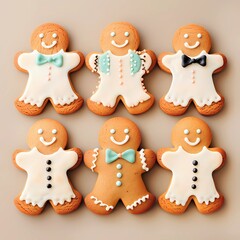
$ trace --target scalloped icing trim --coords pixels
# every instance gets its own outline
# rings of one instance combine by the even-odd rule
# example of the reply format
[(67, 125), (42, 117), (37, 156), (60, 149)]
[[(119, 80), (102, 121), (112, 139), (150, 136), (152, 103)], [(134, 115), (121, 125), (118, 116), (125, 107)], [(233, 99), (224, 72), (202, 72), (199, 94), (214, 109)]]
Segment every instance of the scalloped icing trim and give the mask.
[(145, 153), (144, 154), (144, 149), (141, 149), (139, 153), (140, 153), (141, 165), (142, 163), (142, 169), (146, 170), (144, 171), (149, 171), (149, 168), (147, 167)]
[(107, 207), (105, 208), (107, 212), (108, 211), (111, 209), (114, 209), (114, 207), (110, 205), (108, 205), (104, 203), (100, 200), (99, 201), (96, 197), (92, 196), (90, 198), (94, 200), (94, 204), (98, 205), (98, 204), (102, 207)]
[(129, 210), (130, 208), (132, 211), (134, 207), (138, 207), (136, 206), (139, 205), (146, 201), (146, 199), (149, 199), (149, 194), (146, 195), (141, 198), (140, 198), (133, 203), (133, 204), (126, 206), (126, 209)]
[(94, 159), (93, 158), (91, 169), (93, 173), (94, 171), (95, 166), (96, 168), (96, 163), (98, 154), (98, 150), (100, 149), (96, 148), (92, 151), (94, 151), (94, 154), (92, 155)]

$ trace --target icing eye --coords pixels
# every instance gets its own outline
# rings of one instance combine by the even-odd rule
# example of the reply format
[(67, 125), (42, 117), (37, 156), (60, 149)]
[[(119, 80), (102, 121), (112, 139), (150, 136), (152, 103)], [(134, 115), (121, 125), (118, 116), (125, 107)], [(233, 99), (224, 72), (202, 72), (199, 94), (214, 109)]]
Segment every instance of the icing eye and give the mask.
[(56, 134), (57, 132), (56, 128), (55, 130), (54, 128), (52, 131), (53, 134)]
[(201, 129), (197, 129), (196, 132), (198, 134), (202, 133), (201, 132)]
[(186, 39), (190, 36), (188, 34), (184, 34), (184, 38)]
[(41, 32), (39, 35), (39, 38), (43, 38), (44, 36), (43, 32), (42, 34)]
[(187, 129), (185, 129), (184, 132), (185, 135), (188, 135), (190, 131)]
[(112, 134), (113, 134), (117, 131), (115, 129), (111, 129), (110, 132)]
[(198, 38), (202, 38), (202, 34), (198, 33), (197, 36)]
[(55, 38), (57, 37), (57, 34), (55, 33), (53, 33), (52, 37)]
[(116, 34), (115, 32), (111, 32), (110, 35), (111, 36), (113, 37), (117, 35)]
[(38, 129), (37, 133), (38, 131), (38, 134), (42, 134), (43, 133), (43, 129)]
[(124, 133), (127, 133), (125, 134), (129, 133), (129, 129), (127, 127), (125, 130), (124, 128)]
[(127, 38), (130, 34), (129, 32), (125, 32), (124, 34)]

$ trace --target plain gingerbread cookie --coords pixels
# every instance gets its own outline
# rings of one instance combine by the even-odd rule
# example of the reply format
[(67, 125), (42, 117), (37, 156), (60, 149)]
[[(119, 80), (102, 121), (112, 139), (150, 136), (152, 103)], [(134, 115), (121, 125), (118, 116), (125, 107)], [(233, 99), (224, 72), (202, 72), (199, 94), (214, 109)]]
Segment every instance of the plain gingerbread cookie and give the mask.
[(209, 33), (201, 26), (190, 24), (191, 25), (184, 26), (177, 30), (173, 39), (173, 47), (176, 53), (162, 53), (158, 58), (158, 63), (161, 69), (172, 74), (172, 83), (168, 92), (165, 96), (161, 98), (159, 104), (161, 109), (166, 113), (172, 115), (181, 115), (185, 113), (192, 101), (201, 115), (213, 115), (219, 112), (222, 108), (224, 103), (224, 98), (215, 89), (213, 82), (212, 74), (220, 72), (225, 66), (227, 62), (226, 57), (220, 53), (209, 54), (211, 47), (211, 41)]
[(46, 23), (36, 28), (32, 34), (31, 39), (31, 46), (33, 50), (31, 53), (21, 52), (17, 53), (15, 57), (15, 65), (17, 69), (23, 72), (27, 72), (29, 74), (28, 83), (22, 96), (15, 101), (15, 106), (21, 113), (32, 116), (40, 114), (42, 112), (49, 100), (55, 109), (60, 114), (69, 114), (78, 110), (83, 105), (83, 98), (75, 91), (69, 78), (69, 74), (80, 69), (84, 62), (84, 57), (82, 53), (77, 51), (70, 52), (66, 52), (69, 44), (68, 34), (64, 28), (54, 23)]
[(43, 210), (48, 200), (57, 214), (65, 214), (74, 211), (80, 205), (82, 198), (81, 194), (75, 189), (73, 187), (67, 176), (67, 171), (78, 167), (82, 159), (82, 151), (78, 148), (64, 149), (67, 143), (68, 137), (67, 132), (63, 125), (56, 121), (51, 119), (44, 119), (38, 121), (30, 128), (27, 141), (31, 151), (21, 150), (16, 150), (13, 156), (13, 160), (16, 167), (27, 172), (27, 180), (23, 192), (15, 198), (14, 202), (17, 208), (22, 212), (29, 215), (39, 215)]
[(226, 158), (226, 152), (220, 148), (209, 148), (212, 138), (211, 130), (205, 122), (195, 117), (188, 117), (180, 120), (173, 129), (172, 134), (172, 141), (174, 148), (163, 148), (158, 151), (157, 158), (160, 165), (164, 168), (172, 171), (172, 179), (169, 187), (167, 191), (159, 197), (159, 205), (166, 211), (175, 214), (180, 214), (184, 212), (192, 200), (193, 200), (199, 212), (206, 214), (211, 213), (217, 210), (222, 206), (224, 199), (223, 197), (216, 189), (212, 175), (213, 172), (223, 166)]
[(154, 53), (150, 50), (137, 51), (140, 43), (138, 32), (131, 24), (124, 22), (116, 22), (109, 25), (102, 31), (100, 42), (103, 53), (96, 53), (96, 52), (88, 54), (86, 58), (86, 64), (89, 69), (99, 75), (99, 83), (96, 90), (87, 102), (89, 109), (96, 114), (101, 115), (110, 115), (115, 111), (120, 99), (131, 114), (139, 114), (148, 110), (154, 104), (154, 97), (146, 89), (143, 82), (143, 75), (150, 72), (156, 64), (156, 58)]
[(154, 165), (156, 158), (155, 153), (149, 149), (142, 149), (138, 152), (137, 150), (141, 142), (141, 135), (139, 130), (135, 123), (125, 118), (120, 117), (116, 117), (105, 122), (100, 131), (99, 136), (100, 149), (96, 148), (88, 151), (84, 154), (84, 161), (86, 166), (92, 170), (92, 172), (98, 172), (98, 177), (96, 183), (91, 193), (86, 196), (85, 201), (86, 206), (93, 212), (99, 214), (108, 214), (112, 212), (119, 200), (121, 200), (129, 212), (135, 214), (141, 213), (146, 211), (155, 203), (155, 197), (146, 188), (141, 176), (144, 173), (149, 171)]

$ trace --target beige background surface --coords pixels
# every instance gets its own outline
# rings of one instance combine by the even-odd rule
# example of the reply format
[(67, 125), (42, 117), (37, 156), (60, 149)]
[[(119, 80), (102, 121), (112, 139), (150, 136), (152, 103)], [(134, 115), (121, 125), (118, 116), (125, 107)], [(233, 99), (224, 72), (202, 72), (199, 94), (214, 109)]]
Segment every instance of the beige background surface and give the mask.
[[(1, 8), (0, 21), (1, 28), (0, 53), (1, 57), (0, 66), (0, 107), (1, 111), (0, 126), (0, 227), (0, 239), (17, 239), (21, 240), (40, 239), (115, 239), (196, 239), (240, 239), (240, 188), (239, 173), (240, 169), (239, 146), (240, 139), (239, 116), (239, 106), (240, 26), (239, 1), (207, 0), (196, 1), (190, 0), (175, 1), (171, 0), (134, 1), (126, 0), (117, 1), (109, 0), (94, 1), (72, 0), (65, 1), (47, 0), (38, 0), (5, 1), (1, 0)], [(20, 50), (31, 51), (29, 42), (31, 32), (40, 24), (51, 21), (63, 25), (68, 31), (71, 39), (70, 50), (81, 50), (85, 55), (91, 51), (100, 51), (99, 38), (101, 30), (109, 23), (115, 21), (129, 21), (138, 29), (141, 39), (141, 49), (145, 48), (152, 49), (157, 55), (163, 51), (172, 51), (171, 43), (174, 32), (178, 27), (190, 23), (195, 23), (205, 26), (211, 34), (213, 42), (212, 52), (219, 51), (227, 56), (229, 64), (225, 71), (215, 76), (216, 87), (225, 96), (226, 102), (225, 108), (216, 116), (206, 118), (199, 115), (192, 106), (184, 116), (193, 115), (205, 119), (212, 129), (214, 137), (212, 146), (218, 146), (224, 148), (228, 155), (226, 166), (214, 175), (218, 188), (225, 195), (226, 201), (224, 207), (219, 211), (209, 216), (201, 215), (192, 204), (186, 213), (180, 216), (171, 215), (161, 210), (157, 204), (149, 211), (141, 216), (130, 215), (120, 204), (111, 215), (105, 217), (94, 215), (82, 204), (77, 212), (64, 216), (56, 215), (48, 205), (43, 214), (37, 217), (26, 216), (17, 211), (13, 203), (14, 197), (23, 189), (27, 175), (15, 168), (11, 161), (11, 154), (16, 148), (28, 149), (25, 139), (29, 128), (36, 120), (48, 117), (58, 120), (66, 126), (70, 134), (69, 147), (78, 146), (84, 151), (98, 146), (97, 138), (99, 128), (108, 117), (99, 117), (90, 112), (85, 105), (80, 111), (69, 116), (59, 116), (50, 105), (46, 109), (42, 115), (35, 117), (22, 116), (14, 107), (13, 102), (22, 93), (27, 82), (27, 75), (16, 70), (13, 65), (13, 55)], [(145, 114), (137, 116), (130, 116), (122, 105), (118, 107), (117, 112), (112, 116), (125, 116), (135, 121), (141, 129), (143, 138), (142, 146), (156, 150), (161, 147), (171, 146), (170, 137), (171, 127), (181, 118), (167, 116), (159, 109), (157, 101), (153, 108)], [(158, 196), (165, 191), (171, 178), (171, 173), (156, 165), (150, 173), (145, 174), (144, 178), (150, 191)], [(145, 79), (146, 86), (155, 96), (157, 100), (169, 89), (171, 76), (161, 71), (157, 66)], [(74, 85), (79, 93), (87, 100), (97, 83), (97, 77), (85, 68), (72, 75)], [(71, 172), (70, 176), (75, 186), (84, 196), (91, 191), (96, 179), (96, 174), (94, 174), (82, 164), (77, 170)]]

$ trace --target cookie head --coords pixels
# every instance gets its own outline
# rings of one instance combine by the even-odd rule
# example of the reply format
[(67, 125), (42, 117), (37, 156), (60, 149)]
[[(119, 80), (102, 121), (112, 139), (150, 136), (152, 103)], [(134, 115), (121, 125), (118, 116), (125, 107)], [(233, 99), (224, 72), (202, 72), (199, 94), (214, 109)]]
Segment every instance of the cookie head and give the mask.
[(184, 150), (191, 153), (195, 153), (201, 151), (204, 146), (209, 147), (212, 137), (211, 131), (207, 124), (202, 120), (194, 117), (188, 117), (180, 120), (174, 127), (172, 133), (172, 142), (175, 147), (177, 147), (182, 146)]
[(132, 149), (137, 150), (141, 142), (141, 136), (140, 131), (136, 125), (136, 124), (131, 121), (128, 119), (120, 117), (118, 117), (107, 120), (100, 130), (99, 139), (100, 146), (103, 148), (109, 148), (113, 150), (113, 151), (120, 152), (124, 151), (128, 149)]
[(118, 55), (121, 56), (127, 54), (129, 49), (133, 50), (137, 50), (139, 46), (140, 42), (139, 36), (137, 31), (131, 24), (124, 22), (116, 22), (118, 23), (113, 23), (107, 26), (102, 32), (100, 40), (101, 47), (104, 52), (110, 50), (114, 55)]
[(36, 147), (41, 153), (46, 154), (50, 154), (56, 152), (59, 148), (63, 148), (64, 149), (67, 143), (67, 141), (68, 137), (67, 132), (63, 125), (56, 121), (51, 119), (43, 119), (38, 121), (30, 128), (27, 141), (30, 148), (32, 148)]
[(66, 31), (59, 25), (52, 23), (46, 23), (36, 28), (31, 37), (31, 45), (32, 49), (36, 50), (41, 53), (46, 55), (53, 54), (59, 52), (62, 48), (65, 52), (67, 48), (69, 43), (68, 35)]
[(210, 51), (211, 47), (211, 41), (210, 36), (206, 29), (200, 26), (192, 24), (189, 24), (178, 29), (174, 36), (173, 43), (173, 47), (175, 51), (179, 51), (180, 50), (185, 54), (192, 57), (196, 56), (202, 52), (204, 49), (207, 53)]

